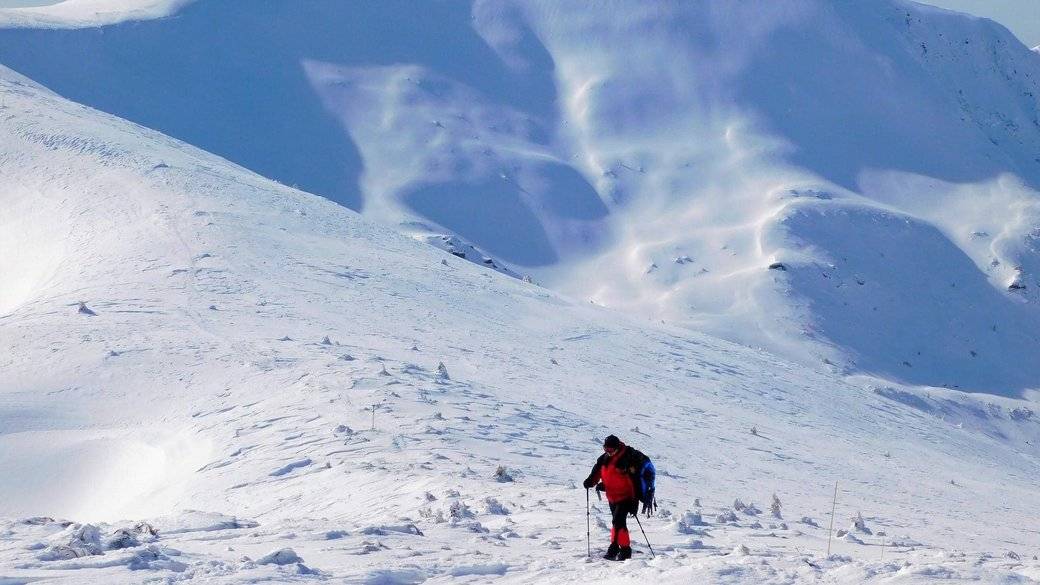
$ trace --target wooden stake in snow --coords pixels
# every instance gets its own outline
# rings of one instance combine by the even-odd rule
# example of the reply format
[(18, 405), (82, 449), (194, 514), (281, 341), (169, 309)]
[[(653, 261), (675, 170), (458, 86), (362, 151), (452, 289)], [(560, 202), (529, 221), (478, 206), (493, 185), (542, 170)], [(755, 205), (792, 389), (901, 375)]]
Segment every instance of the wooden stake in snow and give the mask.
[(829, 559), (831, 552), (831, 539), (833, 532), (834, 517), (835, 513), (836, 505), (836, 501), (838, 489), (838, 482), (835, 483), (834, 495), (832, 505), (832, 511), (829, 530), (828, 535), (828, 539), (827, 556)]
[(374, 403), (371, 408), (372, 414), (372, 421), (371, 430), (375, 431), (376, 406)]

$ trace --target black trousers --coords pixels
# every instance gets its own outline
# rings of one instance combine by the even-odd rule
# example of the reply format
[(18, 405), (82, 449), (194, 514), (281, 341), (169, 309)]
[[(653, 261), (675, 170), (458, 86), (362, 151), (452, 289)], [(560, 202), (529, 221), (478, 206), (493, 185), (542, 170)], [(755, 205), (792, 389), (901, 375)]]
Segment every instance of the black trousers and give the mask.
[(612, 523), (611, 540), (612, 544), (617, 544), (622, 547), (626, 547), (630, 546), (630, 539), (627, 524), (627, 516), (630, 514), (638, 513), (638, 500), (632, 499), (608, 504), (612, 517)]

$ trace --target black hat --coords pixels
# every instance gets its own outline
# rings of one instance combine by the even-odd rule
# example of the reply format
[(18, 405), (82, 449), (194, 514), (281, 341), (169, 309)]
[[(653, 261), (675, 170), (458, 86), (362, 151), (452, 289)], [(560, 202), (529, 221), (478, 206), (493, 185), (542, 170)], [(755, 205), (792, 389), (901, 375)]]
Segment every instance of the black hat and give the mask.
[(614, 435), (610, 435), (604, 440), (603, 447), (608, 448), (616, 449), (620, 447), (621, 443), (618, 437)]

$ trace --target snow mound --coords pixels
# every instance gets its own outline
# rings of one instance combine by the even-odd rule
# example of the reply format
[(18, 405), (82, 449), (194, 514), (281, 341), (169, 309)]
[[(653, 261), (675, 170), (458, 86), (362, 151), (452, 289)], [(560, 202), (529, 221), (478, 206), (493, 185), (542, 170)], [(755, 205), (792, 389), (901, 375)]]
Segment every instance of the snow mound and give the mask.
[(166, 535), (195, 532), (205, 532), (254, 528), (258, 526), (257, 522), (238, 518), (219, 513), (188, 510), (154, 519), (154, 525), (161, 534)]
[(290, 548), (284, 548), (272, 552), (262, 557), (256, 561), (256, 564), (262, 565), (266, 564), (283, 565), (298, 563), (302, 563), (303, 559), (294, 551)]

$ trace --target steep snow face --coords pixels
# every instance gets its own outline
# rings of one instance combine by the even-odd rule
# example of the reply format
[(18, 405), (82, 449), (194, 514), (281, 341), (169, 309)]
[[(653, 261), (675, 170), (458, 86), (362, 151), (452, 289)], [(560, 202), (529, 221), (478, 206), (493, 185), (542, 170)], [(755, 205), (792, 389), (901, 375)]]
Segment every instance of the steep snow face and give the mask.
[[(1, 225), (22, 228), (5, 235), (6, 257), (49, 247), (46, 275), (21, 280), (22, 265), (0, 264), (0, 281), (20, 283), (0, 317), (0, 564), (13, 582), (130, 583), (188, 579), (219, 583), (288, 582), (322, 578), (350, 582), (584, 582), (881, 583), (922, 583), (938, 577), (984, 582), (1020, 582), (1040, 571), (1027, 552), (1034, 543), (1020, 521), (1040, 505), (1034, 483), (1040, 427), (1031, 402), (856, 382), (688, 330), (640, 322), (487, 270), (366, 220), (335, 203), (276, 184), (189, 145), (72, 103), (0, 68)], [(636, 540), (638, 559), (619, 567), (584, 562), (587, 544), (580, 484), (610, 432), (654, 456), (661, 515), (641, 520), (658, 557)], [(834, 237), (809, 205), (777, 222), (817, 243)], [(606, 506), (591, 496), (593, 551), (607, 540)], [(831, 510), (839, 481), (837, 526), (849, 531), (829, 545), (825, 519)], [(776, 493), (778, 518), (762, 512)]]
[[(585, 299), (648, 318), (695, 328), (801, 361), (908, 382), (1017, 396), (1039, 385), (1038, 366), (1016, 360), (1037, 351), (1040, 256), (1040, 60), (1005, 30), (989, 21), (895, 0), (874, 3), (785, 0), (762, 7), (707, 0), (666, 5), (603, 1), (594, 6), (489, 0), (437, 3), (420, 11), (406, 2), (363, 3), (360, 7), (315, 0), (262, 3), (244, 11), (232, 1), (208, 0), (183, 6), (175, 18), (69, 30), (8, 29), (0, 32), (3, 62), (72, 98), (174, 135), (287, 184), (299, 185), (430, 242), (458, 238), (477, 260)], [(847, 247), (890, 238), (930, 254), (850, 263)], [(788, 219), (796, 213), (836, 224), (821, 228)], [(859, 292), (859, 280), (877, 288), (869, 300)]]

